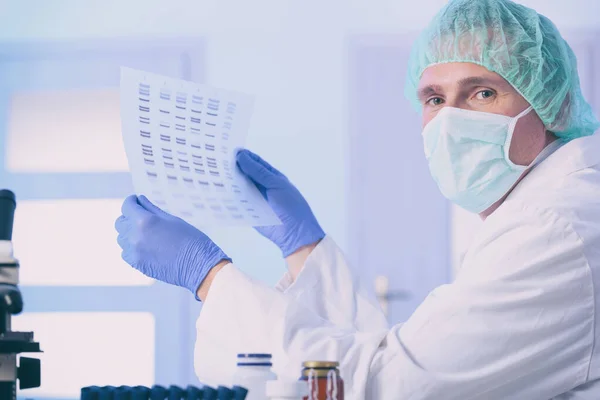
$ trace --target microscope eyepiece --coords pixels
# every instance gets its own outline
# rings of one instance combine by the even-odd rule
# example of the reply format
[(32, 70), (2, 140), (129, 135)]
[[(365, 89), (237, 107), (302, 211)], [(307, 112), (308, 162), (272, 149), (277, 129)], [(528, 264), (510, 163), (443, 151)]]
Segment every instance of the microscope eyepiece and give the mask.
[(16, 199), (14, 194), (11, 190), (2, 189), (0, 192), (0, 240), (7, 241), (12, 240), (12, 235), (14, 218), (14, 214), (16, 206)]

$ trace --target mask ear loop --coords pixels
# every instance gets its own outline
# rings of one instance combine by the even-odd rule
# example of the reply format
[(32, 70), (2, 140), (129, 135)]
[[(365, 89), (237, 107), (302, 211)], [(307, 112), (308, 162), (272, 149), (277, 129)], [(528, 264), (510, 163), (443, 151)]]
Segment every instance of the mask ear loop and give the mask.
[(518, 170), (525, 169), (526, 166), (517, 165), (510, 160), (509, 156), (509, 152), (512, 141), (514, 134), (514, 130), (519, 119), (531, 112), (534, 107), (530, 106), (512, 119), (508, 126), (507, 138), (504, 147), (504, 156), (505, 160), (511, 168)]

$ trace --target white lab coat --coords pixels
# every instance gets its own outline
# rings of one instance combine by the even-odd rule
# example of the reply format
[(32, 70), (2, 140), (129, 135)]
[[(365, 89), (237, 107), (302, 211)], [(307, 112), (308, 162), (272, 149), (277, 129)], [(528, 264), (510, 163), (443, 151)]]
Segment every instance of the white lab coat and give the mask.
[(598, 313), (600, 297), (600, 134), (567, 143), (530, 172), (506, 200), (483, 224), (454, 282), (434, 289), (405, 323), (389, 328), (376, 302), (362, 286), (332, 239), (327, 236), (311, 254), (297, 280), (291, 285), (287, 276), (275, 290), (254, 281), (230, 264), (216, 276), (197, 322), (195, 364), (198, 377), (208, 384), (227, 383), (235, 367), (235, 352), (271, 352), (274, 356), (274, 371), (282, 377), (298, 379), (303, 360), (339, 360), (346, 387), (346, 399), (486, 399), (600, 399), (600, 346), (594, 346), (600, 332)]

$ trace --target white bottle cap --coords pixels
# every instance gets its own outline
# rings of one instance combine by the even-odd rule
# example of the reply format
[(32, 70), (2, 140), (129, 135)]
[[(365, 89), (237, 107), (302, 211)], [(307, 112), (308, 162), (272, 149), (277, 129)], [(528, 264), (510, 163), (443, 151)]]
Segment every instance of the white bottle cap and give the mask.
[(269, 397), (276, 397), (283, 398), (287, 397), (294, 398), (300, 398), (308, 396), (308, 385), (306, 381), (288, 381), (279, 380), (275, 381), (268, 381), (266, 384), (266, 395)]

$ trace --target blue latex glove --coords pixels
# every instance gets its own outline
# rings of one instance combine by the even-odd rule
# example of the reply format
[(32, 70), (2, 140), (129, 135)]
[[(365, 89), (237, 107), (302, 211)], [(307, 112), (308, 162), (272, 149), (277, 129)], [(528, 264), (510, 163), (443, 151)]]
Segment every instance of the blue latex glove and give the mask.
[(286, 258), (300, 248), (320, 241), (325, 235), (304, 197), (285, 176), (257, 155), (247, 150), (241, 150), (237, 155), (237, 165), (244, 174), (253, 181), (282, 223), (276, 226), (256, 227), (257, 231), (278, 246)]
[(144, 196), (137, 197), (133, 195), (126, 198), (122, 206), (122, 215), (116, 220), (115, 227), (119, 234), (117, 240), (122, 250), (122, 258), (133, 267), (149, 277), (188, 289), (195, 295), (198, 288), (211, 269), (223, 260), (232, 260), (209, 238), (205, 234), (186, 222), (161, 210), (153, 204)]

